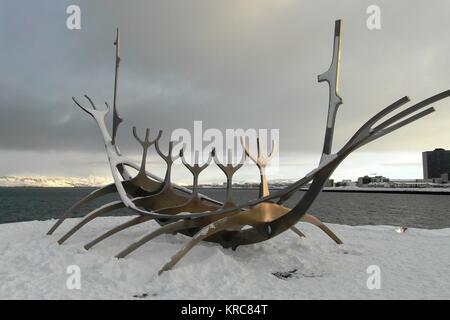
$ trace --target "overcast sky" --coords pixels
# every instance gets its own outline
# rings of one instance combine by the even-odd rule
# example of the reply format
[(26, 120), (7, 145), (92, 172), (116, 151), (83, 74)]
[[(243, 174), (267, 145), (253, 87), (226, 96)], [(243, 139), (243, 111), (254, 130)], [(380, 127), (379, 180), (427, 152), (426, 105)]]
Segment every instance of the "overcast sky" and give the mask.
[[(322, 149), (328, 102), (328, 89), (325, 83), (317, 83), (317, 75), (327, 70), (331, 61), (334, 20), (343, 19), (340, 91), (344, 103), (338, 112), (335, 135), (335, 149), (343, 144), (361, 124), (382, 108), (406, 94), (415, 102), (450, 88), (450, 3), (446, 1), (317, 1), (271, 0), (87, 1), (44, 1), (0, 0), (0, 175), (43, 176), (108, 176), (108, 168), (101, 137), (94, 121), (75, 107), (70, 98), (88, 93), (98, 104), (112, 101), (115, 27), (121, 29), (121, 56), (119, 104), (120, 113), (125, 120), (119, 131), (119, 145), (128, 155), (135, 156), (140, 151), (131, 134), (131, 126), (150, 127), (153, 135), (162, 128), (166, 139), (175, 128), (192, 129), (194, 120), (202, 120), (204, 128), (263, 128), (280, 130), (280, 169), (273, 171), (270, 178), (299, 178), (316, 166)], [(422, 178), (421, 152), (439, 147), (450, 149), (450, 100), (434, 104), (437, 112), (365, 147), (348, 158), (335, 173), (335, 179), (352, 178), (371, 173), (383, 174), (393, 178)], [(68, 30), (66, 9), (71, 3), (81, 7), (81, 30)], [(368, 30), (366, 8), (375, 3), (381, 8), (381, 30)], [(241, 179), (258, 179), (256, 168), (247, 168)], [(157, 158), (151, 157), (149, 166), (161, 174), (164, 170)], [(209, 170), (203, 181), (220, 178), (218, 171)], [(179, 180), (188, 179), (189, 175), (178, 170)]]

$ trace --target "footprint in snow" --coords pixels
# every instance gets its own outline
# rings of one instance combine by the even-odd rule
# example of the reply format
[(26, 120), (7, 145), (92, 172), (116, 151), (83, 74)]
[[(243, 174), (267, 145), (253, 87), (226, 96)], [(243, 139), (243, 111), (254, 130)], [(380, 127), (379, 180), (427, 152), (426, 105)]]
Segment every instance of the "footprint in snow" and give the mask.
[(298, 269), (294, 269), (289, 271), (283, 272), (273, 272), (272, 274), (276, 277), (280, 279), (285, 280), (292, 278), (298, 278), (302, 277), (309, 278), (323, 277), (323, 274), (311, 272), (298, 272), (297, 274)]
[(293, 269), (293, 270), (285, 272), (273, 272), (272, 274), (276, 277), (283, 280), (287, 279), (292, 278), (292, 277), (297, 271), (297, 269)]
[[(133, 295), (134, 298), (138, 298), (143, 299), (149, 296), (149, 294), (147, 293), (143, 293), (141, 294)], [(154, 293), (150, 296), (155, 297), (157, 296), (157, 293)]]

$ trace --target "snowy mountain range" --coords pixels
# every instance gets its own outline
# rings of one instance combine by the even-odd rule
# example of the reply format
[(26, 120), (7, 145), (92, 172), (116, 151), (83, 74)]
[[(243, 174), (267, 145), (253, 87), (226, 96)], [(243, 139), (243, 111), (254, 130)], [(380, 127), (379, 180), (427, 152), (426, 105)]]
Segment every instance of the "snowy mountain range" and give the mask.
[[(90, 176), (84, 178), (78, 177), (58, 177), (36, 176), (0, 176), (0, 187), (96, 187), (103, 186), (114, 181), (110, 177)], [(287, 185), (293, 182), (291, 179), (275, 179), (268, 182), (273, 186)], [(238, 181), (233, 184), (236, 187), (247, 187), (259, 184), (259, 181), (243, 182), (245, 181)], [(202, 187), (223, 187), (223, 183), (210, 183), (199, 185)], [(179, 183), (179, 185), (186, 186), (190, 186), (190, 184), (183, 183)]]
[(111, 178), (95, 176), (89, 176), (85, 178), (73, 177), (50, 177), (36, 176), (32, 177), (14, 176), (0, 176), (0, 187), (96, 187), (105, 185), (112, 182)]

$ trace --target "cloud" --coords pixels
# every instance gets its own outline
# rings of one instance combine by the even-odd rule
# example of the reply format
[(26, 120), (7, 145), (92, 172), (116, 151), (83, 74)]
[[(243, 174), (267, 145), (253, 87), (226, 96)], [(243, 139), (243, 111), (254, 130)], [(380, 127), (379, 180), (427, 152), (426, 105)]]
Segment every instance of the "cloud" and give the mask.
[[(205, 128), (280, 128), (280, 153), (320, 153), (325, 124), (328, 94), (326, 85), (316, 83), (317, 75), (329, 68), (334, 20), (343, 17), (342, 65), (340, 91), (345, 103), (339, 111), (335, 136), (336, 147), (342, 145), (361, 124), (381, 108), (407, 94), (415, 102), (450, 87), (449, 63), (450, 42), (446, 41), (450, 23), (447, 15), (450, 5), (447, 1), (436, 1), (432, 4), (416, 1), (378, 1), (382, 16), (382, 30), (370, 32), (366, 27), (366, 9), (371, 1), (291, 1), (287, 0), (241, 1), (134, 1), (130, 3), (116, 0), (77, 1), (82, 13), (82, 30), (68, 31), (65, 26), (65, 9), (73, 1), (2, 1), (0, 13), (0, 45), (2, 72), (0, 83), (0, 153), (15, 152), (41, 152), (45, 155), (50, 150), (63, 158), (69, 153), (86, 154), (103, 150), (101, 139), (93, 121), (74, 106), (70, 98), (88, 93), (99, 105), (112, 100), (114, 54), (112, 45), (116, 26), (120, 27), (122, 38), (120, 78), (120, 111), (126, 122), (121, 126), (119, 141), (125, 151), (135, 155), (139, 152), (131, 134), (131, 126), (150, 127), (155, 134), (159, 128), (165, 130), (165, 142), (174, 128), (192, 128), (194, 120), (203, 120)], [(366, 152), (416, 152), (437, 147), (450, 148), (448, 125), (450, 110), (446, 101), (436, 104), (438, 112), (408, 127), (365, 148)], [(67, 171), (84, 172), (74, 159), (74, 164)]]

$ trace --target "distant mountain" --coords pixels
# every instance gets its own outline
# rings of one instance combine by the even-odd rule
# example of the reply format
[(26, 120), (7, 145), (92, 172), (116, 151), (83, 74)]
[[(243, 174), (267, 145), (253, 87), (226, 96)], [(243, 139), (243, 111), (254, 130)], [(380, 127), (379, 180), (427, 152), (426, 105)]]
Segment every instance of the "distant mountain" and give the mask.
[(94, 176), (90, 176), (85, 178), (71, 177), (42, 177), (38, 176), (32, 177), (10, 176), (0, 176), (0, 187), (96, 187), (105, 185), (113, 181), (109, 178)]
[[(35, 176), (30, 177), (20, 176), (0, 176), (0, 187), (96, 187), (103, 186), (114, 181), (110, 177), (90, 176), (84, 178), (76, 177), (57, 177)], [(268, 180), (271, 187), (282, 187), (291, 184), (295, 180), (285, 179)], [(233, 186), (238, 187), (258, 187), (260, 182), (255, 180), (250, 182), (240, 181), (233, 183)], [(200, 187), (225, 187), (224, 183), (207, 183), (205, 184), (201, 184)], [(178, 184), (187, 187), (192, 185), (180, 183)]]

